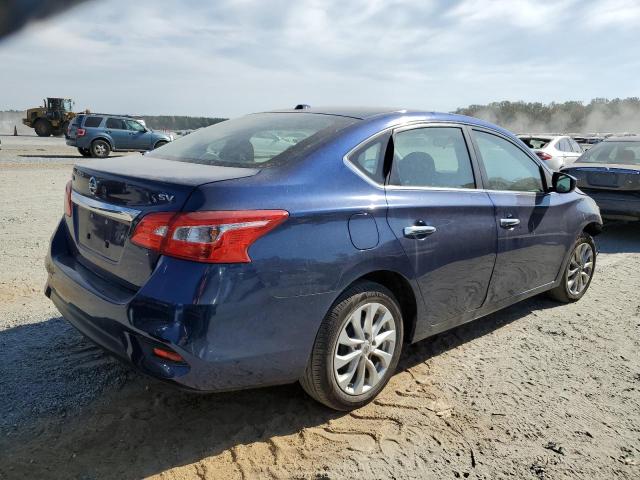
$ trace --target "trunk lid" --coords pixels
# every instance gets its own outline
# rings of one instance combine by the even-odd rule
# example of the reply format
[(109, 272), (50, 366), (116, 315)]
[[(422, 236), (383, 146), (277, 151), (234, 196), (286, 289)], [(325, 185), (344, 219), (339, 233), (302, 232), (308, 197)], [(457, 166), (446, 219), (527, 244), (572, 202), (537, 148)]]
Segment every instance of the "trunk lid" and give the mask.
[(79, 163), (74, 167), (72, 178), (72, 217), (67, 217), (67, 224), (75, 245), (75, 254), (79, 262), (97, 274), (116, 281), (126, 287), (135, 289), (143, 285), (153, 271), (158, 258), (157, 254), (130, 243), (130, 237), (138, 221), (147, 213), (159, 211), (179, 211), (195, 188), (202, 184), (246, 177), (257, 174), (259, 169), (237, 168), (191, 164), (136, 155)]
[(579, 164), (575, 163), (570, 167), (562, 170), (577, 178), (579, 188), (588, 189), (611, 190), (620, 191), (633, 191), (640, 192), (640, 168), (629, 167), (629, 165), (605, 164)]

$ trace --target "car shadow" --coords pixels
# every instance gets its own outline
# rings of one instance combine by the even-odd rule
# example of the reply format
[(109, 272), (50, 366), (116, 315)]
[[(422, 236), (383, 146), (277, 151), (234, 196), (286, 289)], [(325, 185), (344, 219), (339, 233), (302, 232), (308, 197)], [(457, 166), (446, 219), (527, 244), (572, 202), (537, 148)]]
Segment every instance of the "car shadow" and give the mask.
[(613, 222), (609, 223), (605, 223), (603, 232), (595, 238), (599, 253), (640, 253), (640, 222), (631, 223), (621, 222)]
[[(273, 438), (291, 434), (302, 435), (310, 428), (322, 426), (331, 420), (349, 414), (330, 410), (310, 399), (298, 384), (218, 394), (199, 394), (182, 391), (138, 374), (109, 357), (78, 333), (61, 318), (53, 318), (43, 322), (0, 331), (0, 376), (4, 384), (0, 392), (0, 401), (8, 415), (0, 425), (0, 450), (5, 458), (0, 464), (0, 478), (10, 470), (12, 475), (28, 474), (32, 477), (51, 478), (52, 471), (67, 478), (85, 477), (90, 471), (92, 477), (131, 479), (157, 474), (173, 467), (190, 464), (248, 443), (263, 442), (267, 448), (273, 448)], [(515, 321), (536, 310), (558, 306), (540, 295), (502, 311), (407, 347), (401, 359), (398, 371), (403, 371)]]

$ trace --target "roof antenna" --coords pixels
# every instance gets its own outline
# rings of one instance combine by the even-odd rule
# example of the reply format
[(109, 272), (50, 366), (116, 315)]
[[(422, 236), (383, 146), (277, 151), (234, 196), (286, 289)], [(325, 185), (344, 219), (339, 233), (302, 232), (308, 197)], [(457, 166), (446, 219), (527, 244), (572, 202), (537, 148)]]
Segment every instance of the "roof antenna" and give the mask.
[(307, 104), (299, 104), (294, 107), (295, 110), (303, 110), (312, 108)]

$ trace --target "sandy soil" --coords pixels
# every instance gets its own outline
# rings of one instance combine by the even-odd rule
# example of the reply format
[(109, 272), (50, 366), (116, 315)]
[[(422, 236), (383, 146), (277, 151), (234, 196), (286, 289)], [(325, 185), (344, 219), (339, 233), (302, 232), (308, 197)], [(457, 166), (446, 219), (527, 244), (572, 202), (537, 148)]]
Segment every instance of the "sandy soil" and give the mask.
[(375, 403), (349, 414), (334, 413), (308, 399), (297, 385), (214, 395), (196, 395), (179, 391), (141, 376), (111, 359), (69, 327), (42, 293), (45, 277), (43, 263), (49, 237), (62, 212), (63, 190), (77, 153), (58, 139), (0, 137), (3, 149), (0, 153), (0, 403), (0, 478), (156, 478), (160, 479), (223, 478), (539, 478), (640, 478), (640, 294), (640, 226), (612, 225), (598, 240), (601, 252), (591, 289), (581, 302), (563, 307), (541, 296), (406, 349), (397, 374)]

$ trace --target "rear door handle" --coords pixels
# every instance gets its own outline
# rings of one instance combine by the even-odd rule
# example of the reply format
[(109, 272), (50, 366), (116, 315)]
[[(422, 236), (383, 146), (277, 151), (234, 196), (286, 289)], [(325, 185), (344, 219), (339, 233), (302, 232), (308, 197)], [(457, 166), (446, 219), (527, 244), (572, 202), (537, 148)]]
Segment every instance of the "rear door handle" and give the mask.
[(408, 226), (403, 229), (403, 233), (405, 237), (415, 239), (421, 239), (426, 237), (436, 232), (437, 228), (433, 226), (421, 225), (416, 225), (412, 226)]
[(501, 228), (508, 229), (512, 229), (519, 225), (521, 223), (519, 219), (509, 218), (504, 218), (500, 220), (500, 224)]

